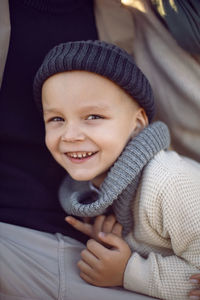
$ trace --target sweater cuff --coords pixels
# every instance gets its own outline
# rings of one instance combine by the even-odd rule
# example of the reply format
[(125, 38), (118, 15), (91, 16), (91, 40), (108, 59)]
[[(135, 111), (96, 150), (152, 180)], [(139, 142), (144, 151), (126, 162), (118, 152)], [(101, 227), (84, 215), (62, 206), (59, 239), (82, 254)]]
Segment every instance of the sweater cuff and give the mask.
[(138, 253), (134, 253), (129, 260), (125, 270), (124, 277), (124, 288), (133, 291), (140, 293), (149, 295), (149, 291), (150, 281), (152, 275), (151, 266), (149, 260), (142, 258)]

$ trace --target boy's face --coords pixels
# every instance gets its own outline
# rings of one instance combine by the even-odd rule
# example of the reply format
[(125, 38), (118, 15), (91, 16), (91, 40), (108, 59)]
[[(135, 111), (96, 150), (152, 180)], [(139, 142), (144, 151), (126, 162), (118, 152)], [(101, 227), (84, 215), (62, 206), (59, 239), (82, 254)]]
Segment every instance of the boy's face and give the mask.
[(143, 109), (139, 107), (137, 103), (119, 87), (109, 80), (96, 74), (84, 71), (73, 71), (69, 72), (59, 73), (51, 77), (44, 83), (42, 91), (42, 100), (46, 133), (46, 144), (49, 150), (55, 159), (75, 180), (82, 181), (91, 180), (97, 187), (101, 184), (105, 177), (107, 172), (121, 153), (137, 127), (138, 123), (143, 126), (147, 119)]

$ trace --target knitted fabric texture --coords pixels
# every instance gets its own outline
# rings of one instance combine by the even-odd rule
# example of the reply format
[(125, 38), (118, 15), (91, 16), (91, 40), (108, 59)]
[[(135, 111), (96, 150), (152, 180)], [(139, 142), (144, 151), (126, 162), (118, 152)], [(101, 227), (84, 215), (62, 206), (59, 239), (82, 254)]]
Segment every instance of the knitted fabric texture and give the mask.
[(155, 122), (146, 128), (134, 138), (130, 141), (121, 155), (110, 170), (107, 176), (101, 186), (98, 193), (90, 190), (88, 182), (77, 182), (68, 177), (62, 183), (59, 193), (60, 202), (65, 211), (69, 214), (82, 217), (86, 216), (93, 217), (105, 213), (108, 207), (112, 206), (116, 217), (119, 223), (123, 224), (123, 234), (126, 235), (131, 229), (133, 225), (131, 207), (138, 185), (141, 173), (146, 164), (161, 150), (168, 148), (170, 141), (169, 131), (166, 125), (161, 122)]
[(64, 43), (54, 47), (47, 55), (44, 60), (35, 77), (33, 87), (34, 98), (38, 107), (42, 112), (41, 97), (41, 91), (43, 83), (51, 76), (60, 72), (76, 70), (82, 70), (92, 72), (108, 78), (122, 88), (138, 102), (140, 106), (144, 108), (150, 123), (153, 118), (155, 110), (155, 106), (152, 89), (148, 80), (134, 62), (133, 58), (126, 52), (122, 49), (114, 45), (99, 41), (78, 41), (72, 42)]

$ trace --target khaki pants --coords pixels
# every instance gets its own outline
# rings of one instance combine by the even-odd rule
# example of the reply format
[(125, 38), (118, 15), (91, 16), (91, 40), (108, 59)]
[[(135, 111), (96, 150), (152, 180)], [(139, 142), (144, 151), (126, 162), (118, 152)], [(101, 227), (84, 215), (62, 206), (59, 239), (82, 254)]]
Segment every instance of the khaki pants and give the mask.
[(138, 300), (153, 299), (146, 296), (141, 295), (119, 288), (103, 288), (90, 285), (83, 281), (79, 276), (79, 272), (76, 264), (79, 259), (80, 252), (85, 246), (74, 239), (58, 234), (50, 234), (4, 223), (0, 223), (0, 299), (3, 300), (25, 300), (41, 299), (46, 300), (50, 299), (69, 300), (122, 300)]

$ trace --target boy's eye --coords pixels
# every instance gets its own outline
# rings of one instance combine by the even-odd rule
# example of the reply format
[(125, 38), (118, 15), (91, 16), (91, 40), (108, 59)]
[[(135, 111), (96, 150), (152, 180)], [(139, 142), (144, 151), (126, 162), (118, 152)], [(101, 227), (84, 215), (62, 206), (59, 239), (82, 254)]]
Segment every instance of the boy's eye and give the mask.
[(65, 120), (61, 117), (53, 117), (49, 119), (48, 122), (62, 122)]
[(102, 119), (103, 117), (99, 115), (89, 115), (87, 118), (87, 120), (93, 120), (98, 119)]

